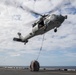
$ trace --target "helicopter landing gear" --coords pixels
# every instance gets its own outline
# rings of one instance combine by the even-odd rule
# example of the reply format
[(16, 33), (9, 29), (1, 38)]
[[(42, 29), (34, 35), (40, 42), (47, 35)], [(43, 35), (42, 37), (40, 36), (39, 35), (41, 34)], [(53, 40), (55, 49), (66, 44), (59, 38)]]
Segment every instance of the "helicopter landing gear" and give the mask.
[(56, 29), (55, 27), (54, 32), (57, 32), (57, 28)]
[(20, 36), (22, 34), (18, 32), (17, 34)]

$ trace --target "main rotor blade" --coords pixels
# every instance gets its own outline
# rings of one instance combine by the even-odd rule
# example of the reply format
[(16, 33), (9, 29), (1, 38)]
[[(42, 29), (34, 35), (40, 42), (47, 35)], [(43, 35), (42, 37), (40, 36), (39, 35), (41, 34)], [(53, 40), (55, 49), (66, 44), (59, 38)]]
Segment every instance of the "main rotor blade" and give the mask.
[(63, 2), (65, 0), (61, 0), (63, 1), (61, 3), (56, 5), (54, 8), (54, 9), (51, 10), (47, 13), (49, 14), (58, 10), (62, 8), (61, 7), (64, 5)]
[(32, 10), (26, 6), (22, 7), (24, 6), (20, 6), (21, 9), (33, 14), (40, 16), (44, 16), (42, 14), (38, 13), (33, 10)]
[(33, 10), (32, 10), (26, 6), (25, 6), (22, 4), (14, 0), (15, 1), (9, 0), (5, 0), (7, 1), (2, 1), (7, 5), (8, 5), (19, 8), (28, 12), (38, 16), (44, 16), (42, 14), (38, 13)]
[[(36, 16), (44, 16), (42, 14), (38, 13), (33, 10), (32, 10), (26, 6), (25, 6), (20, 3), (16, 1), (7, 0), (6, 2), (5, 0), (5, 4), (13, 6), (21, 9), (30, 13), (31, 13)], [(47, 12), (49, 14), (59, 9), (60, 9), (61, 6), (63, 2), (61, 2), (60, 5), (58, 5), (53, 9), (51, 11)]]

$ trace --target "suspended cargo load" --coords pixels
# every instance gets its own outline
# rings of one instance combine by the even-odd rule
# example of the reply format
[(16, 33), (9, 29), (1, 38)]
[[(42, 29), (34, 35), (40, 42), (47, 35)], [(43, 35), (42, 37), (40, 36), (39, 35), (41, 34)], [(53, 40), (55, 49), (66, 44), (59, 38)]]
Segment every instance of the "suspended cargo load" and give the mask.
[(35, 60), (31, 62), (30, 66), (30, 70), (33, 71), (39, 71), (40, 65), (38, 61)]

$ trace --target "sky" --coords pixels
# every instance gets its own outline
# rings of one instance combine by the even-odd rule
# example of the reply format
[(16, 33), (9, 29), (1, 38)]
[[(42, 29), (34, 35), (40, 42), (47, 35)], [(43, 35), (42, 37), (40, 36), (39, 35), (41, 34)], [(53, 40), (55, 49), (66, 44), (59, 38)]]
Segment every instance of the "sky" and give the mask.
[(21, 32), (24, 37), (31, 31), (32, 31), (32, 24), (31, 22), (40, 18), (40, 16), (37, 16), (32, 14), (28, 12), (24, 9), (20, 8), (20, 6), (24, 6), (22, 7), (25, 8), (25, 6), (26, 6), (32, 10), (33, 10), (39, 13), (44, 14), (48, 14), (48, 12), (54, 9), (55, 7), (55, 10), (49, 14), (54, 14), (60, 15), (58, 14), (67, 15), (68, 15), (68, 17), (62, 24), (60, 28), (59, 26), (57, 33), (56, 32), (55, 34), (53, 29), (46, 33), (44, 37), (43, 47), (38, 60), (41, 66), (76, 66), (76, 19), (75, 21), (76, 15), (76, 0), (0, 0), (0, 66), (6, 65), (9, 66), (29, 66), (31, 61), (37, 59), (40, 49), (42, 41), (43, 35), (41, 35), (34, 37), (28, 40), (30, 41), (25, 45), (22, 43), (18, 42), (14, 42), (13, 39), (14, 37), (18, 37), (17, 33), (20, 32)]

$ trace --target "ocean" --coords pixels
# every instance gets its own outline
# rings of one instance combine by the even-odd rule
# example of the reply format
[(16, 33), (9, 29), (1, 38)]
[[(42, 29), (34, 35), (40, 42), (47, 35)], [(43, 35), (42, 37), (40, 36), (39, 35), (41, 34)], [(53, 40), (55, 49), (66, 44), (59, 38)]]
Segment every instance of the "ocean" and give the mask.
[(76, 69), (76, 66), (41, 66), (41, 68), (48, 68), (59, 69)]
[[(54, 69), (76, 69), (76, 66), (40, 66), (40, 68), (48, 68), (51, 69), (49, 68)], [(0, 67), (11, 68), (20, 68), (25, 69), (30, 67), (28, 66), (0, 66)]]

